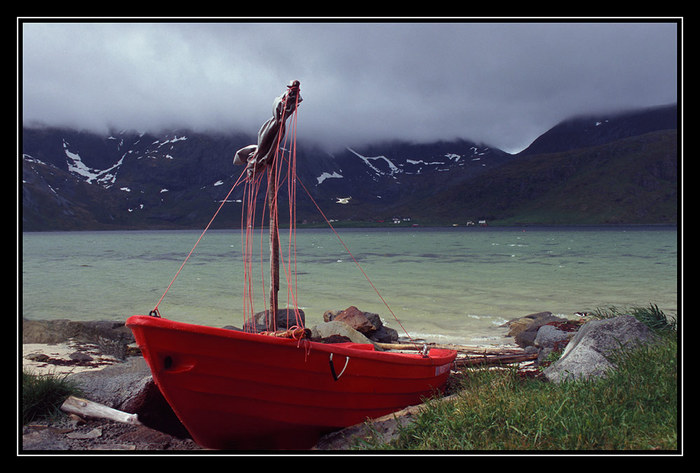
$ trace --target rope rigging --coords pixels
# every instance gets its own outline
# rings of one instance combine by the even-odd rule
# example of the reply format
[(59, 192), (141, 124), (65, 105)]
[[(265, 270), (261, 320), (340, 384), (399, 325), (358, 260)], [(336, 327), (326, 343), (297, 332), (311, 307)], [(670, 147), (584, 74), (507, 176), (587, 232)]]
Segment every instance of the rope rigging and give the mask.
[[(287, 87), (286, 93), (276, 99), (274, 104), (273, 117), (263, 124), (258, 134), (258, 145), (250, 145), (238, 151), (234, 158), (234, 164), (244, 164), (245, 167), (184, 260), (150, 314), (160, 318), (159, 306), (233, 191), (243, 183), (243, 191), (241, 221), (241, 235), (244, 272), (243, 295), (243, 307), (244, 327), (256, 327), (254, 301), (255, 293), (254, 244), (257, 220), (259, 214), (259, 249), (260, 277), (265, 295), (264, 240), (264, 222), (267, 215), (270, 247), (269, 258), (269, 300), (264, 299), (265, 326), (276, 330), (278, 309), (279, 271), (283, 272), (287, 287), (286, 327), (292, 330), (303, 329), (303, 321), (298, 308), (296, 240), (296, 212), (297, 182), (305, 192), (367, 281), (409, 339), (413, 340), (379, 291), (370, 279), (296, 173), (297, 158), (296, 153), (297, 109), (302, 100), (299, 91), (299, 81), (293, 81)], [(285, 243), (279, 233), (279, 190), (285, 185), (288, 209), (288, 233)], [(262, 211), (258, 214), (259, 199), (263, 181), (266, 181), (266, 198), (262, 200)], [(290, 134), (286, 136), (286, 121), (291, 117)], [(290, 320), (290, 311), (294, 316), (294, 321)], [(286, 251), (280, 251), (286, 242)]]

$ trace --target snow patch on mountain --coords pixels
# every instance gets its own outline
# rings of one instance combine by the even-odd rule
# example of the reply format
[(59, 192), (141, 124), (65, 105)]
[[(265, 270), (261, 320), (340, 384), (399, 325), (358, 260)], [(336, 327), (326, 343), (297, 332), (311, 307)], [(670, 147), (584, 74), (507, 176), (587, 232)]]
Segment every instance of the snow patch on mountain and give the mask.
[(162, 142), (159, 140), (154, 141), (153, 144), (158, 144), (159, 148), (169, 144), (172, 144), (178, 141), (182, 141), (187, 140), (187, 136), (182, 136), (178, 137), (177, 134), (173, 139), (167, 140), (166, 140)]
[(319, 185), (327, 179), (338, 178), (342, 178), (344, 177), (336, 172), (334, 172), (331, 174), (327, 172), (325, 172), (316, 178), (317, 180), (317, 185)]
[(69, 150), (69, 143), (63, 139), (63, 147), (69, 172), (83, 177), (89, 184), (96, 183), (108, 188), (115, 184), (116, 176), (116, 172), (122, 164), (124, 156), (114, 165), (104, 170), (100, 170), (88, 167), (82, 160), (79, 154)]
[[(388, 175), (396, 179), (395, 175), (403, 172), (390, 160), (382, 155), (374, 157), (367, 157), (360, 154), (352, 149), (348, 147), (347, 149), (361, 159), (378, 175)], [(384, 160), (388, 165), (389, 169), (388, 173), (381, 170), (370, 162), (376, 160)]]

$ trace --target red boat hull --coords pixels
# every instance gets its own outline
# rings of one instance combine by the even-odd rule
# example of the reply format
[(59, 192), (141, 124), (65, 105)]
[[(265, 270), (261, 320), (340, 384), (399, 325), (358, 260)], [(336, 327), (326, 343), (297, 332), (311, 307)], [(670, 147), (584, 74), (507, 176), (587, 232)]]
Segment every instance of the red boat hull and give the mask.
[(327, 344), (289, 339), (183, 323), (156, 317), (137, 315), (127, 321), (162, 393), (180, 420), (198, 444), (212, 449), (303, 449), (312, 447), (321, 435), (419, 403), (443, 389), (457, 352), (432, 348), (429, 354), (378, 352), (373, 346), (353, 343)]

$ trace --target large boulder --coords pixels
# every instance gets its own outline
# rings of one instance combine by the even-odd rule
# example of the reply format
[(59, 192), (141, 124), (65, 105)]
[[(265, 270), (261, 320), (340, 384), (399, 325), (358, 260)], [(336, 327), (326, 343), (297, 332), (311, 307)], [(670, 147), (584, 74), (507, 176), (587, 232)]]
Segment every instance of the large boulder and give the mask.
[(127, 412), (135, 413), (126, 405), (143, 396), (152, 380), (151, 371), (143, 357), (130, 357), (125, 361), (100, 370), (80, 372), (68, 375), (67, 379), (77, 384), (86, 398), (113, 408)]
[(583, 325), (567, 345), (560, 359), (544, 370), (543, 374), (546, 379), (553, 382), (558, 382), (604, 376), (607, 371), (615, 367), (610, 357), (618, 350), (632, 348), (648, 341), (652, 338), (653, 334), (647, 326), (630, 315), (623, 315), (615, 318), (591, 321)]

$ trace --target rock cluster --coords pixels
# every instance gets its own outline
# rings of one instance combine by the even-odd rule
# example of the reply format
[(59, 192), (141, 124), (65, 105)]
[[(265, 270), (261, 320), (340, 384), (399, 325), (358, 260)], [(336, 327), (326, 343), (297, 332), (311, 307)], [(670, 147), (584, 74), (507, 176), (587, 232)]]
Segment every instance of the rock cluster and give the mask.
[(573, 336), (583, 321), (579, 320), (574, 321), (554, 315), (550, 312), (538, 312), (508, 321), (503, 325), (509, 329), (508, 336), (513, 337), (516, 344), (527, 351), (534, 351), (538, 353), (537, 363), (541, 365), (552, 352), (562, 350)]
[[(624, 315), (608, 319), (587, 321), (586, 319), (571, 320), (554, 316), (549, 312), (540, 312), (511, 320), (504, 325), (510, 329), (508, 335), (513, 337), (516, 344), (528, 351), (534, 351), (538, 353), (537, 363), (544, 368), (543, 375), (547, 381), (558, 382), (604, 376), (607, 371), (615, 367), (610, 356), (618, 350), (630, 348), (653, 339), (653, 334), (647, 326), (631, 315)], [(547, 367), (547, 357), (553, 352), (561, 352), (559, 359)]]
[(385, 343), (392, 343), (398, 341), (398, 331), (384, 325), (379, 315), (374, 313), (360, 311), (357, 307), (351, 306), (346, 309), (341, 311), (326, 311), (323, 316), (324, 324), (317, 325), (312, 331), (312, 333), (331, 333), (335, 330), (341, 330), (346, 337), (348, 332), (345, 326), (362, 335), (362, 338), (351, 336), (351, 339), (356, 338), (363, 341), (359, 343), (370, 343), (374, 342)]

